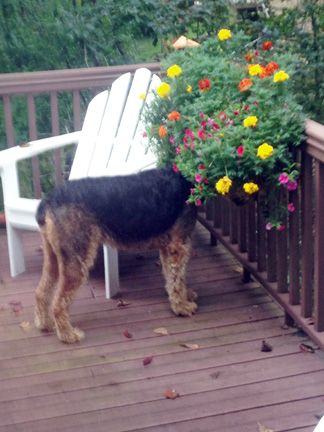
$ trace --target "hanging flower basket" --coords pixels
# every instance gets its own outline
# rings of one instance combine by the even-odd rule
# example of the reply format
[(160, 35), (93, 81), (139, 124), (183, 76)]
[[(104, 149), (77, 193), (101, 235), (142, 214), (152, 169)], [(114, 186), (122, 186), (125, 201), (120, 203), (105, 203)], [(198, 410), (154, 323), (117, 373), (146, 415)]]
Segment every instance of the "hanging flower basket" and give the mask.
[(290, 191), (298, 187), (298, 165), (294, 159), (294, 148), (301, 143), (304, 119), (301, 107), (295, 100), (293, 88), (294, 69), (298, 60), (272, 41), (262, 40), (252, 41), (241, 32), (235, 35), (228, 29), (221, 29), (217, 34), (193, 50), (187, 49), (171, 53), (165, 62), (166, 78), (156, 90), (156, 96), (150, 108), (144, 114), (150, 145), (157, 155), (161, 165), (172, 166), (175, 171), (179, 171), (192, 183), (191, 194), (188, 201), (199, 206), (207, 199), (218, 194), (242, 205), (261, 194), (266, 220), (274, 227), (279, 226), (288, 208), (281, 205), (280, 200), (283, 190)]

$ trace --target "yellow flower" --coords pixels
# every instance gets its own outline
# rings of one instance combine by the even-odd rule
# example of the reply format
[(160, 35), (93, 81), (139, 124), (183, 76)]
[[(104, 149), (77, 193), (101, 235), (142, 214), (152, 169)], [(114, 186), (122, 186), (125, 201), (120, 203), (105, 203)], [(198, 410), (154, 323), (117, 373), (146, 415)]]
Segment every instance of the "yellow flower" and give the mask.
[(182, 70), (181, 67), (176, 64), (175, 64), (171, 66), (167, 69), (167, 76), (170, 78), (174, 78), (182, 74)]
[(263, 69), (262, 70), (262, 66), (258, 64), (250, 64), (252, 65), (248, 65), (248, 71), (250, 76), (256, 76), (261, 74)]
[(289, 74), (282, 70), (280, 70), (275, 74), (273, 78), (273, 82), (282, 82), (288, 79), (289, 79)]
[(186, 91), (189, 93), (193, 92), (192, 91), (192, 86), (191, 85), (187, 85)]
[(219, 193), (222, 195), (224, 195), (228, 193), (232, 185), (232, 181), (228, 176), (224, 176), (216, 182), (215, 187), (218, 193)]
[(164, 82), (162, 82), (158, 88), (157, 86), (156, 93), (162, 98), (164, 98), (169, 96), (171, 89), (170, 85), (168, 83)]
[(250, 182), (246, 183), (244, 183), (243, 186), (244, 191), (248, 194), (253, 194), (259, 191), (259, 187), (256, 183)]
[(145, 92), (141, 92), (143, 93), (140, 93), (138, 97), (139, 97), (139, 99), (144, 101), (146, 97), (146, 93)]
[(248, 116), (248, 117), (244, 119), (243, 123), (244, 127), (248, 128), (249, 127), (255, 127), (258, 121), (258, 118), (255, 116)]
[(232, 34), (230, 30), (228, 29), (222, 28), (224, 29), (220, 29), (218, 33), (218, 39), (222, 41), (225, 40), (226, 40), (232, 37)]
[(260, 145), (257, 150), (257, 156), (261, 159), (263, 160), (269, 158), (273, 153), (273, 146), (272, 146), (267, 143), (264, 143)]

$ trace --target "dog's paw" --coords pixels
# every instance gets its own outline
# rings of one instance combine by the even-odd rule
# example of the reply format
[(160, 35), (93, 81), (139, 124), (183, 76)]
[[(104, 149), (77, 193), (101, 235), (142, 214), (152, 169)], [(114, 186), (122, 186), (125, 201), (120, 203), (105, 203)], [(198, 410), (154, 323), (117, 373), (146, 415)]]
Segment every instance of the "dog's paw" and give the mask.
[(175, 304), (171, 304), (171, 307), (173, 311), (176, 315), (183, 316), (189, 316), (193, 315), (196, 311), (198, 307), (196, 303), (195, 302), (187, 301), (183, 301), (185, 302)]
[(60, 341), (64, 342), (65, 343), (70, 344), (74, 343), (79, 342), (85, 337), (85, 334), (81, 329), (77, 328), (72, 328), (72, 330), (68, 332), (58, 332), (57, 330), (57, 335)]

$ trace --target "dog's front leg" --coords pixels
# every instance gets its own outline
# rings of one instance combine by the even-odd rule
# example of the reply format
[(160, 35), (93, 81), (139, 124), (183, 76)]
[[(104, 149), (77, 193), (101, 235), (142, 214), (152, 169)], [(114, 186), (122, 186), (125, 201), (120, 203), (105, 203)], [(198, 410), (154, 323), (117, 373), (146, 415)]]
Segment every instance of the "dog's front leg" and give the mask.
[(191, 252), (191, 241), (189, 237), (184, 240), (177, 238), (171, 238), (171, 241), (167, 245), (160, 248), (160, 257), (164, 276), (166, 283), (166, 288), (170, 302), (171, 308), (176, 315), (190, 316), (197, 311), (197, 304), (193, 301), (196, 297), (195, 293), (186, 287), (186, 272), (187, 264), (190, 258)]

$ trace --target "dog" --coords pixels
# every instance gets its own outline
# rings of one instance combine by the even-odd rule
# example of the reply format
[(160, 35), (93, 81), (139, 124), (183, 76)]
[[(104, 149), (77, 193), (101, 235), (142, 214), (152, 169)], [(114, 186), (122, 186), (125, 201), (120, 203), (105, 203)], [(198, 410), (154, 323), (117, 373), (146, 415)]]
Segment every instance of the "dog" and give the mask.
[(196, 294), (185, 286), (186, 269), (191, 253), (191, 236), (196, 220), (196, 206), (186, 203), (190, 193), (191, 184), (181, 175), (168, 168), (157, 168), (131, 175), (108, 177), (87, 178), (69, 181), (56, 188), (40, 202), (36, 215), (42, 239), (44, 258), (41, 278), (36, 291), (35, 324), (40, 330), (49, 331), (55, 330), (60, 341), (67, 343), (79, 342), (84, 336), (83, 330), (71, 327), (69, 313), (69, 307), (78, 288), (87, 280), (89, 271), (93, 265), (100, 245), (105, 243), (121, 250), (138, 249), (158, 249), (171, 309), (176, 315), (189, 316), (197, 311)]

